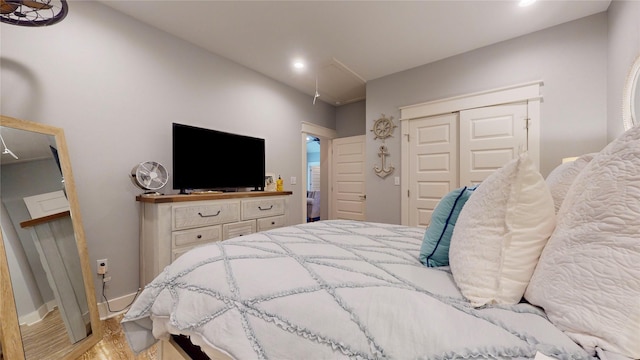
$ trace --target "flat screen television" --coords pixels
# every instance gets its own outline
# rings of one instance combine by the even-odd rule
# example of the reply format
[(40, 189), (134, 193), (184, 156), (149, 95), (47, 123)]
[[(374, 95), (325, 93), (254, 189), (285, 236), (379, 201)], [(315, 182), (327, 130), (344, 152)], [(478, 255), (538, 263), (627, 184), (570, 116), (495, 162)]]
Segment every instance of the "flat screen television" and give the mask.
[(173, 189), (179, 189), (181, 193), (187, 193), (191, 190), (210, 190), (235, 191), (244, 188), (250, 188), (257, 191), (263, 191), (265, 179), (265, 143), (264, 139), (175, 123), (173, 123), (172, 133), (173, 141)]

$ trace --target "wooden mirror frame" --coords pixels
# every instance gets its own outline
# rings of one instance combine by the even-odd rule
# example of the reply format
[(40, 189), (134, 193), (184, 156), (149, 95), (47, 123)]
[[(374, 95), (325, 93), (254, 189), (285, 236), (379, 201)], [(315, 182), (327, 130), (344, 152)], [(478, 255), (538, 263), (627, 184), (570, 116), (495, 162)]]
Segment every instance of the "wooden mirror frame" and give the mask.
[(625, 87), (623, 91), (622, 112), (624, 130), (627, 130), (637, 125), (640, 125), (640, 109), (635, 107), (636, 101), (636, 97), (640, 97), (640, 54), (635, 60), (631, 67), (631, 68), (627, 77)]
[[(73, 359), (79, 357), (102, 339), (103, 330), (100, 322), (91, 270), (88, 255), (84, 230), (82, 225), (81, 214), (78, 201), (66, 142), (63, 129), (43, 124), (22, 120), (0, 115), (0, 126), (44, 134), (53, 136), (56, 142), (62, 174), (64, 179), (66, 192), (69, 203), (73, 227), (80, 260), (85, 291), (90, 315), (91, 329), (91, 334), (82, 340), (73, 345), (73, 349), (64, 356)], [(2, 324), (0, 331), (0, 343), (2, 347), (2, 353), (5, 359), (25, 360), (25, 356), (15, 303), (12, 285), (8, 267), (4, 242), (0, 232), (0, 313)]]

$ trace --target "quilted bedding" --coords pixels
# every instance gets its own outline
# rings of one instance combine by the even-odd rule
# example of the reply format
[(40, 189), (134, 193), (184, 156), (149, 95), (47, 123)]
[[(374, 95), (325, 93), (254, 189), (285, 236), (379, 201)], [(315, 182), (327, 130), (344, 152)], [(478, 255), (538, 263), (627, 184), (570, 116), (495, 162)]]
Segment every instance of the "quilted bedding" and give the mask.
[(185, 334), (205, 349), (215, 349), (235, 359), (379, 359), (532, 358), (539, 352), (559, 359), (587, 359), (591, 356), (548, 321), (543, 311), (526, 303), (473, 308), (459, 292), (447, 267), (427, 268), (417, 260), (425, 229), (397, 225), (339, 220), (329, 220), (281, 228), (199, 247), (181, 256), (148, 285), (125, 316), (122, 325), (132, 350), (139, 352), (171, 334)]

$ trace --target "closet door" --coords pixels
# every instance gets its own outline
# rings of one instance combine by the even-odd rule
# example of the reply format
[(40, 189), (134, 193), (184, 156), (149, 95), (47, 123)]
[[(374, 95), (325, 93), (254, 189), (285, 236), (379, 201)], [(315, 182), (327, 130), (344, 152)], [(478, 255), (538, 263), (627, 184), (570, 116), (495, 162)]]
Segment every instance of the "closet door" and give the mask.
[(434, 208), (442, 197), (457, 187), (458, 181), (457, 171), (458, 165), (458, 114), (446, 114), (411, 121), (409, 129), (409, 158), (410, 176), (408, 196), (409, 200), (409, 222), (411, 226), (421, 226), (425, 227), (429, 225)]
[(510, 160), (518, 156), (520, 152), (528, 150), (527, 137), (527, 130), (528, 124), (526, 103), (519, 103), (471, 109), (460, 112), (460, 159), (459, 186), (466, 186), (479, 183)]

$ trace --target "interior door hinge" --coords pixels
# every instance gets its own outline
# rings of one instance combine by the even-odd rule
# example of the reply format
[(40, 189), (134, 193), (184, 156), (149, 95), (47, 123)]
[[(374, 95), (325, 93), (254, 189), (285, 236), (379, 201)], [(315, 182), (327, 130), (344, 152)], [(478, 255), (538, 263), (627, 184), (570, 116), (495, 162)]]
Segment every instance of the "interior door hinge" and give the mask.
[(528, 130), (529, 130), (529, 128), (531, 120), (530, 118), (525, 118), (525, 129)]
[(407, 142), (411, 141), (410, 140), (410, 134), (403, 134), (406, 136)]
[(410, 190), (407, 190), (407, 197), (410, 197)]

